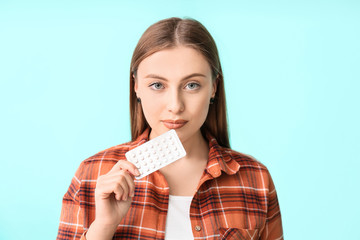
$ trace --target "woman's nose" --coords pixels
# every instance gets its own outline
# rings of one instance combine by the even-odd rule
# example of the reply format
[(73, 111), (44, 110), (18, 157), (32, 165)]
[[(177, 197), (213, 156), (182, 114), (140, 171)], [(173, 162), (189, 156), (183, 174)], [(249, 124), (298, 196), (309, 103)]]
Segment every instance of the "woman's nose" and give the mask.
[(176, 91), (171, 91), (173, 92), (169, 92), (169, 95), (167, 101), (168, 101), (167, 105), (168, 107), (168, 111), (173, 113), (176, 114), (180, 113), (180, 112), (184, 111), (185, 107), (181, 94)]

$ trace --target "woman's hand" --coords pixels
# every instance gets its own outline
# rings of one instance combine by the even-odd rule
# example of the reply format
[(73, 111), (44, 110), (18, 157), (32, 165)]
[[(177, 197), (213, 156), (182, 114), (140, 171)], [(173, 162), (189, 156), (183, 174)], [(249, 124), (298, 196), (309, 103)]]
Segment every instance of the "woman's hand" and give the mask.
[(107, 174), (103, 175), (98, 178), (95, 193), (95, 197), (96, 213), (95, 220), (91, 225), (86, 235), (88, 240), (93, 239), (111, 239), (115, 231), (117, 226), (121, 221), (129, 210), (134, 192), (135, 190), (134, 177), (139, 175), (138, 169), (130, 162), (123, 160), (119, 160)]

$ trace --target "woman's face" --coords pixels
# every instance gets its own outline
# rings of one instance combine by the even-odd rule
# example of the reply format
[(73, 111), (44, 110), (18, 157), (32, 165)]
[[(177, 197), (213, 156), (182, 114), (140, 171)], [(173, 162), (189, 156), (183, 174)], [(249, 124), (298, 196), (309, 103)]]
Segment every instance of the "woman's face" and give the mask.
[(211, 67), (203, 55), (195, 49), (189, 47), (179, 46), (179, 47), (163, 50), (155, 53), (144, 59), (139, 65), (137, 72), (137, 77), (135, 83), (135, 90), (138, 98), (140, 98), (143, 111), (146, 119), (152, 130), (150, 136), (151, 139), (166, 132), (171, 129), (175, 129), (182, 142), (192, 138), (201, 136), (200, 128), (204, 123), (208, 113), (210, 98), (215, 96), (216, 86), (216, 82), (212, 80)]

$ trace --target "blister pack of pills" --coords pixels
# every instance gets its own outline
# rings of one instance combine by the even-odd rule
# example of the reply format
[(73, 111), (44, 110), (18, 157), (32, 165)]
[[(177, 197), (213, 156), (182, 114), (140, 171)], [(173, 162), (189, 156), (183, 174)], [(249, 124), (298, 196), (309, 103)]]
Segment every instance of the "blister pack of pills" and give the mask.
[(128, 161), (132, 163), (139, 169), (140, 175), (135, 178), (140, 179), (177, 160), (187, 155), (183, 146), (174, 129), (173, 129), (127, 152), (125, 155)]

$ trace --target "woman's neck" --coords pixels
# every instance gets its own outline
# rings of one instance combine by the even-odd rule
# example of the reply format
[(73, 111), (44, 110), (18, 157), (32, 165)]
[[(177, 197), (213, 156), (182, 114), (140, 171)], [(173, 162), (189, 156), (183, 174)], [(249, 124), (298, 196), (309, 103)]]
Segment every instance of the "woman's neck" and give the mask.
[(182, 143), (186, 152), (186, 156), (185, 158), (191, 159), (195, 158), (198, 159), (202, 159), (206, 158), (207, 160), (209, 151), (208, 143), (204, 138), (199, 130), (197, 133), (187, 139), (183, 140)]
[(171, 195), (182, 196), (193, 196), (196, 191), (196, 189), (201, 178), (207, 165), (208, 160), (208, 156), (209, 150), (207, 142), (199, 130), (199, 134), (195, 134), (187, 139), (181, 139), (186, 152), (186, 156), (160, 169), (160, 171), (164, 176), (169, 186), (169, 190)]

